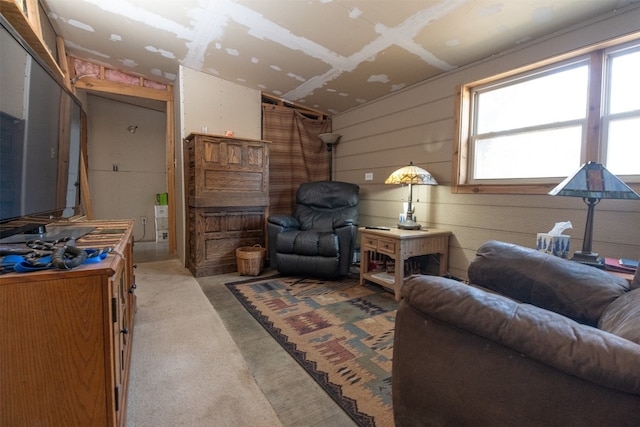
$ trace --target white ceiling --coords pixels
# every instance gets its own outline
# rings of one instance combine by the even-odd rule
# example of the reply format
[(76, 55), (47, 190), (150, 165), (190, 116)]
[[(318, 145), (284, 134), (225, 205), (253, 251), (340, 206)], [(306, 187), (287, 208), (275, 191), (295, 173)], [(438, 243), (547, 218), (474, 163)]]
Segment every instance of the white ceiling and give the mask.
[(331, 114), (346, 110), (439, 74), (494, 55), (526, 42), (611, 12), (640, 0), (41, 0), (57, 33), (64, 38), (68, 54), (160, 82), (175, 83), (179, 64)]

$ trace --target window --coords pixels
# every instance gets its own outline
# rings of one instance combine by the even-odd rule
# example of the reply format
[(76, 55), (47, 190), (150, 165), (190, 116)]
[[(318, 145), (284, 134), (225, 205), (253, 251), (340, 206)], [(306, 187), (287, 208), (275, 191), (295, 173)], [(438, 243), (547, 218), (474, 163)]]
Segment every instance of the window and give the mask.
[(603, 119), (604, 138), (602, 157), (606, 159), (606, 166), (613, 173), (619, 175), (640, 175), (640, 89), (637, 83), (637, 76), (640, 69), (640, 46), (636, 46), (632, 49), (625, 49), (609, 52), (607, 56), (607, 98), (605, 113)]
[(640, 106), (640, 87), (635, 83), (640, 65), (640, 42), (636, 40), (628, 44), (584, 51), (572, 57), (528, 67), (525, 71), (462, 86), (459, 92), (458, 113), (460, 127), (457, 131), (456, 140), (458, 146), (454, 156), (454, 192), (503, 192), (544, 193), (589, 160), (601, 162), (613, 173), (620, 176), (627, 182), (640, 182)]

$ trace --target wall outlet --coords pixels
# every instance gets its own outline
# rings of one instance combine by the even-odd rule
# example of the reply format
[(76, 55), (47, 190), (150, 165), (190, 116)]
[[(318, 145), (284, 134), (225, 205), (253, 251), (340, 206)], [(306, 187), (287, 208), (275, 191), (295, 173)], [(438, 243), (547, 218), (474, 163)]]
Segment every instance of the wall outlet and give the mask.
[(365, 181), (372, 181), (373, 179), (373, 173), (369, 172), (367, 173), (365, 173), (365, 178), (364, 176)]
[(147, 219), (146, 217), (141, 217), (141, 221), (142, 225), (146, 225)]

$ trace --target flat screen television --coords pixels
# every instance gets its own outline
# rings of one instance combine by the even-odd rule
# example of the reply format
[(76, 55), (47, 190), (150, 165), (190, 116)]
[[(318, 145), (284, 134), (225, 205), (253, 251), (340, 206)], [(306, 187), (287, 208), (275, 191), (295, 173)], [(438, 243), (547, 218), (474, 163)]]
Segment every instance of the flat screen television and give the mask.
[(79, 171), (82, 130), (82, 104), (62, 83), (5, 19), (0, 14), (0, 50), (2, 57), (0, 63), (0, 238), (19, 233), (29, 233), (30, 219), (45, 219), (56, 220), (73, 216), (79, 212), (80, 199), (79, 182)]

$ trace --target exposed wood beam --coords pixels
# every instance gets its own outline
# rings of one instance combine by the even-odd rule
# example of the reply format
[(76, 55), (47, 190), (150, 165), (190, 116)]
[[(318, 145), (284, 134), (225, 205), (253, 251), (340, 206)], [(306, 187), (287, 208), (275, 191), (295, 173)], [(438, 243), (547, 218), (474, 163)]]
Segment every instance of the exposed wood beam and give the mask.
[[(34, 28), (32, 23), (19, 6), (15, 0), (0, 0), (0, 12), (20, 35), (22, 36), (29, 45), (49, 67), (59, 81), (64, 83), (64, 75), (56, 60), (51, 54), (42, 40), (39, 35), (41, 31), (40, 27)], [(29, 15), (40, 15), (37, 6), (34, 11)]]
[(316, 120), (325, 120), (331, 116), (319, 110), (314, 109), (294, 102), (288, 101), (276, 96), (262, 92), (262, 97), (263, 105), (274, 105), (291, 108), (295, 109), (308, 116)]
[(43, 39), (41, 23), (40, 18), (40, 10), (38, 0), (25, 0), (26, 8), (26, 12), (27, 18), (31, 25), (38, 38)]
[(124, 83), (116, 82), (90, 77), (81, 77), (71, 82), (76, 89), (82, 89), (92, 91), (103, 92), (151, 99), (165, 102), (173, 98), (170, 89), (170, 85), (168, 85), (166, 90), (130, 85)]
[(70, 81), (70, 74), (67, 60), (66, 51), (64, 44), (64, 41), (61, 37), (57, 36), (56, 41), (58, 57), (58, 61), (59, 65), (64, 77), (64, 82), (66, 87), (71, 91), (75, 93)]
[(81, 150), (80, 173), (80, 182), (81, 190), (80, 188), (82, 210), (86, 217), (90, 220), (94, 219), (94, 215), (90, 189), (88, 179), (88, 166), (87, 143), (88, 136), (87, 121), (87, 115), (83, 110), (82, 115), (81, 138)]
[(174, 108), (173, 93), (171, 93), (171, 99), (167, 100), (166, 105), (166, 138), (167, 184), (167, 189), (169, 201), (169, 228), (170, 232), (169, 241), (169, 252), (173, 254), (177, 252), (176, 221), (176, 214), (175, 185), (176, 181), (175, 146)]

